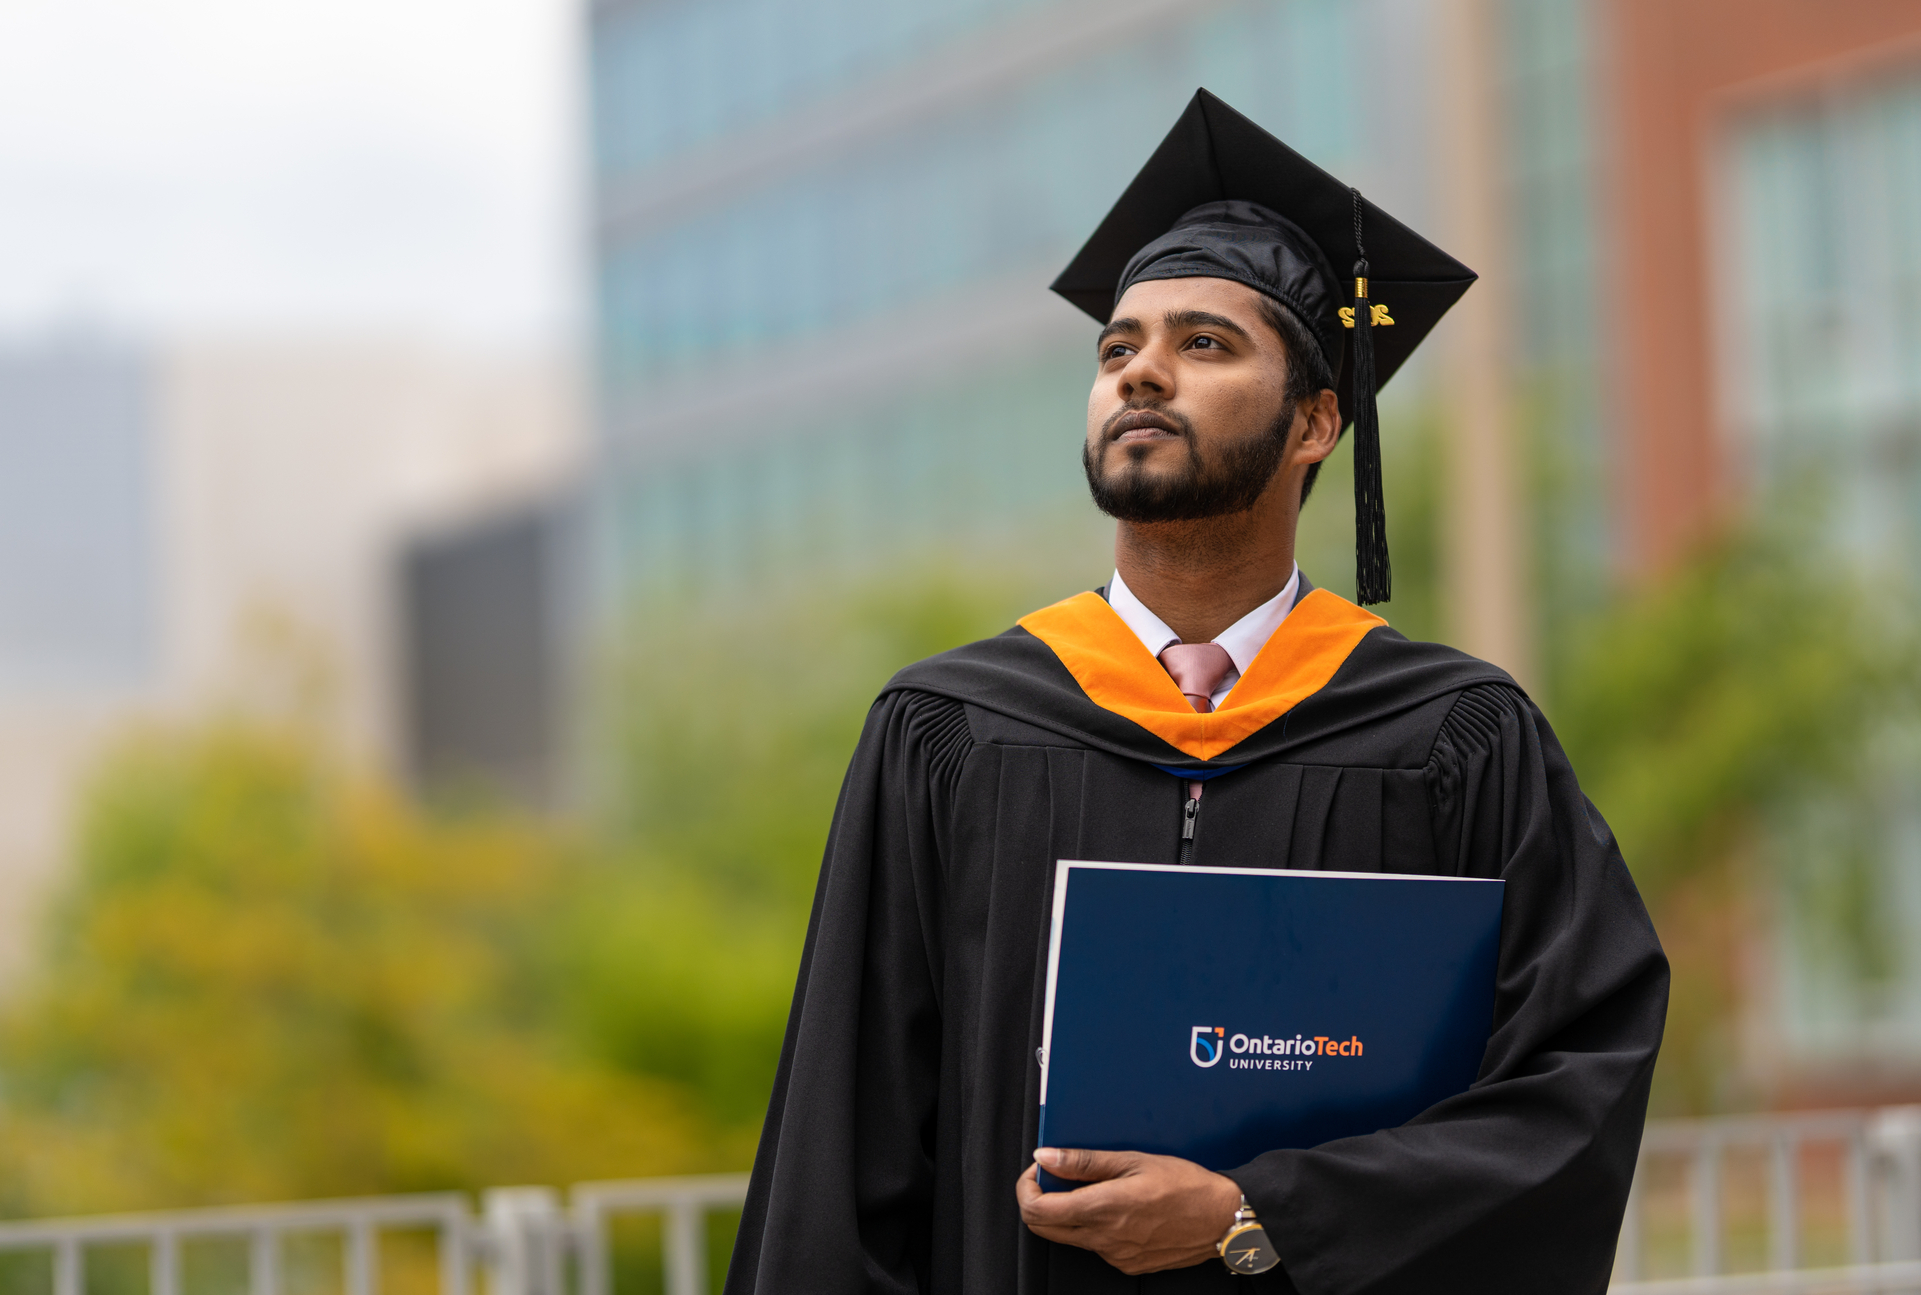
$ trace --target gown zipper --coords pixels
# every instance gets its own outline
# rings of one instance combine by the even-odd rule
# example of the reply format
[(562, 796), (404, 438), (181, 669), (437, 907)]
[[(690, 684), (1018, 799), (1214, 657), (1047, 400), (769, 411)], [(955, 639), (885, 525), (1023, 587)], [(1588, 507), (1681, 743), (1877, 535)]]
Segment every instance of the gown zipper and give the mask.
[(1188, 797), (1183, 806), (1183, 818), (1178, 858), (1179, 865), (1188, 866), (1193, 853), (1203, 783), (1197, 780), (1187, 783)]

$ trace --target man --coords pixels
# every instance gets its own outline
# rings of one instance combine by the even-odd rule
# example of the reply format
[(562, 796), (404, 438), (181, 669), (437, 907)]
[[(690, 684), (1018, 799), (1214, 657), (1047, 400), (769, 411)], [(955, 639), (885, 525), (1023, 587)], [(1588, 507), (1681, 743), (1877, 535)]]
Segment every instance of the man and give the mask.
[[(1504, 672), (1440, 646), (1407, 642), (1370, 613), (1310, 584), (1293, 563), (1294, 524), (1317, 470), (1354, 416), (1363, 596), (1384, 597), (1387, 567), (1373, 418), (1374, 391), (1473, 278), (1469, 272), (1203, 92), (1055, 288), (1103, 320), (1083, 458), (1096, 502), (1118, 520), (1112, 583), (1029, 616), (1008, 633), (904, 669), (876, 701), (846, 780), (825, 857), (788, 1033), (727, 1289), (735, 1295), (805, 1292), (1601, 1292), (1606, 1286), (1665, 1012), (1667, 964), (1606, 825), (1583, 796), (1543, 717)], [(1051, 878), (1057, 858), (1499, 877), (1507, 882), (1492, 1034), (1475, 1085), (1402, 1126), (1306, 1149), (1279, 1148), (1221, 1174), (1173, 1157), (1034, 1147)], [(1215, 1255), (1232, 1224), (1254, 1217), (1280, 1261), (1261, 1277), (1236, 1276)], [(1336, 277), (1330, 262), (1354, 260), (1361, 280), (1372, 251), (1375, 289)], [(1034, 1163), (1084, 1187), (1043, 1195)]]

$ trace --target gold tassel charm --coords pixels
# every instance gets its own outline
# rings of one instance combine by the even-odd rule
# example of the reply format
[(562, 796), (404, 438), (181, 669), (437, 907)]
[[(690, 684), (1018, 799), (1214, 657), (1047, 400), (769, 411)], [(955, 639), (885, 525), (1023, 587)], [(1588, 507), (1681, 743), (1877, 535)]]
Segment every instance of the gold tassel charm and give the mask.
[[(1369, 311), (1370, 324), (1376, 327), (1393, 325), (1395, 322), (1389, 314), (1389, 307), (1383, 303), (1371, 303)], [(1341, 307), (1337, 312), (1344, 328), (1354, 328), (1354, 307)], [(1357, 283), (1365, 285), (1365, 280), (1357, 280)]]

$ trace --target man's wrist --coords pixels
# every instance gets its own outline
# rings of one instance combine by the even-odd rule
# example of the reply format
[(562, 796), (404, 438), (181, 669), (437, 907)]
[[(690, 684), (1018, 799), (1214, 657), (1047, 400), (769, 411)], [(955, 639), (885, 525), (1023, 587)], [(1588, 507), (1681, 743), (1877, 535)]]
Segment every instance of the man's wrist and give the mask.
[(1216, 1246), (1216, 1251), (1229, 1269), (1240, 1274), (1256, 1274), (1270, 1270), (1278, 1264), (1279, 1258), (1262, 1223), (1237, 1186), (1237, 1206), (1229, 1226)]
[(1221, 1234), (1225, 1234), (1233, 1219), (1236, 1212), (1242, 1205), (1245, 1199), (1242, 1187), (1232, 1178), (1217, 1172), (1212, 1175), (1210, 1186), (1212, 1190), (1211, 1206), (1217, 1209), (1222, 1222)]
[(1226, 1238), (1232, 1235), (1233, 1231), (1246, 1223), (1257, 1220), (1255, 1212), (1248, 1203), (1244, 1194), (1238, 1194), (1235, 1208), (1226, 1227), (1222, 1231), (1223, 1245)]

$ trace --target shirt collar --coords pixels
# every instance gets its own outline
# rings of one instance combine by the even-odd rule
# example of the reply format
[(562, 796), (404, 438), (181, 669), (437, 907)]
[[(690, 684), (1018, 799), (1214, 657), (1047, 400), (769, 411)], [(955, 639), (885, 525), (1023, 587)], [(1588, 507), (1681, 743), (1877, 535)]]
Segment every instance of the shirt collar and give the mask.
[[(1288, 581), (1277, 595), (1247, 613), (1212, 641), (1227, 650), (1235, 668), (1212, 699), (1217, 706), (1293, 608), (1300, 584), (1299, 564), (1294, 565)], [(1181, 642), (1180, 638), (1129, 589), (1116, 568), (1108, 589), (1108, 604), (1141, 641), (1154, 658), (1169, 645)]]
[(1111, 608), (1138, 637), (1151, 655), (1158, 659), (1160, 652), (1170, 645), (1181, 642), (1179, 637), (1129, 589), (1116, 568), (1107, 591), (1108, 601)]

